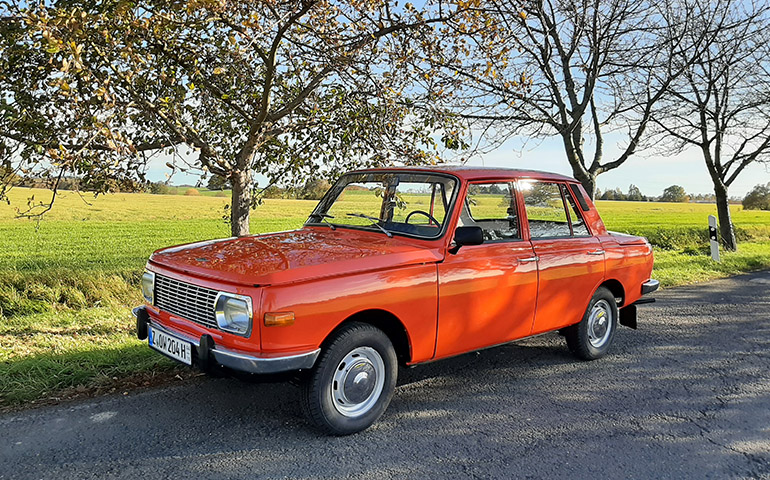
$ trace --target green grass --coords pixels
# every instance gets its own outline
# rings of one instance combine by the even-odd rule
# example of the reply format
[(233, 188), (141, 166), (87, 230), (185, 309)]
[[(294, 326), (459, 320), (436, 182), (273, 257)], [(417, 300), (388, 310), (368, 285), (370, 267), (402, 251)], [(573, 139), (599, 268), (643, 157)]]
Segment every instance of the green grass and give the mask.
[[(63, 192), (52, 211), (39, 222), (15, 218), (14, 207), (26, 205), (27, 199), (46, 200), (51, 193), (41, 190), (16, 189), (11, 193), (12, 207), (0, 205), (0, 394), (0, 407), (14, 406), (66, 393), (105, 388), (119, 380), (152, 372), (181, 372), (174, 363), (151, 351), (133, 336), (134, 323), (128, 307), (139, 303), (138, 281), (149, 254), (158, 248), (181, 243), (229, 236), (229, 229), (221, 218), (228, 199), (199, 188), (200, 196), (133, 194), (117, 194), (84, 199), (72, 192)], [(618, 202), (598, 202), (598, 208), (609, 229), (648, 236), (657, 249), (654, 275), (666, 286), (685, 284), (770, 267), (770, 212), (745, 211), (733, 206), (733, 219), (739, 230), (739, 252), (724, 254), (722, 263), (713, 263), (705, 253), (707, 216), (715, 213), (715, 205)], [(299, 228), (317, 202), (311, 201), (269, 199), (252, 213), (251, 232), (260, 233)], [(348, 200), (350, 211), (365, 211), (370, 199), (368, 192), (358, 192)], [(405, 195), (405, 201), (417, 205), (426, 200), (418, 195)]]
[(700, 251), (656, 250), (655, 255), (655, 265), (653, 273), (653, 277), (659, 280), (664, 287), (689, 284), (754, 271), (770, 268), (770, 241), (739, 244), (738, 252), (721, 252), (721, 263), (713, 262), (706, 251)]
[(97, 307), (84, 309), (10, 317), (0, 322), (0, 406), (10, 406), (58, 395), (65, 391), (82, 392), (109, 386), (118, 379), (153, 374), (178, 369), (174, 362), (151, 351), (133, 335), (130, 313), (124, 308)]
[[(229, 228), (221, 217), (228, 199), (219, 197), (139, 194), (117, 194), (85, 199), (90, 205), (74, 192), (63, 192), (52, 211), (46, 214), (40, 222), (28, 219), (16, 219), (14, 207), (26, 204), (27, 199), (34, 196), (36, 201), (47, 200), (51, 194), (43, 190), (16, 189), (11, 192), (11, 207), (0, 205), (0, 230), (3, 240), (0, 244), (0, 314), (5, 316), (52, 311), (60, 307), (81, 308), (98, 305), (129, 305), (140, 301), (136, 288), (139, 276), (150, 254), (158, 248), (188, 242), (229, 236)], [(252, 213), (252, 233), (262, 233), (297, 228), (304, 222), (316, 201), (269, 200)]]
[[(670, 250), (697, 248), (708, 244), (708, 215), (717, 215), (715, 204), (618, 202), (610, 201), (598, 201), (597, 207), (608, 229), (647, 237), (655, 247)], [(744, 210), (740, 205), (731, 205), (731, 214), (739, 242), (770, 240), (770, 211)]]

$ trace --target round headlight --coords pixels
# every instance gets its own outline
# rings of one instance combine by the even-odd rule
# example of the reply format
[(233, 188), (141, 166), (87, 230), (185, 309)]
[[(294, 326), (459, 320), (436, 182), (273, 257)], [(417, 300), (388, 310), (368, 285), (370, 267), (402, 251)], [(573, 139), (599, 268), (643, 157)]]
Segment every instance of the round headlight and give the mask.
[(218, 325), (221, 330), (242, 335), (247, 333), (250, 329), (253, 312), (251, 299), (250, 297), (226, 293), (220, 293), (216, 303), (216, 316)]
[(154, 293), (155, 273), (146, 271), (142, 277), (141, 286), (142, 290), (142, 294), (146, 302), (150, 304), (154, 304)]

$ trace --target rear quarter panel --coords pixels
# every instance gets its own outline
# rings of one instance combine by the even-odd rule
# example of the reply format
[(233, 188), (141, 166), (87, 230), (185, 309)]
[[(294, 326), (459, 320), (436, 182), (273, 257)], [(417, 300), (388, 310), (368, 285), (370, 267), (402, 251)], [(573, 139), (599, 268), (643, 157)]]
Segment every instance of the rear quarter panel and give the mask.
[(621, 245), (609, 235), (599, 237), (605, 251), (606, 279), (614, 279), (619, 281), (623, 286), (625, 293), (624, 305), (629, 305), (641, 297), (641, 284), (650, 278), (653, 266), (653, 253), (649, 244)]
[(589, 208), (587, 211), (582, 212), (589, 228), (594, 236), (598, 237), (605, 252), (605, 280), (617, 280), (622, 284), (625, 292), (624, 306), (630, 304), (641, 298), (641, 284), (651, 278), (653, 263), (653, 252), (648, 243), (629, 245), (620, 245), (616, 239), (609, 235), (595, 205), (580, 183), (575, 183), (574, 187), (578, 189)]

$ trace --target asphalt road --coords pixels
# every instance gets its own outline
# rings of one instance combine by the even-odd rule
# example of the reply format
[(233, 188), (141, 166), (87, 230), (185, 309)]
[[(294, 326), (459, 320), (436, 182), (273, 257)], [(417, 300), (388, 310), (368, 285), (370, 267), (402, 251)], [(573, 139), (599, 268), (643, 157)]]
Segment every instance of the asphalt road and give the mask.
[(366, 432), (342, 438), (322, 437), (304, 424), (297, 402), (297, 390), (290, 385), (203, 378), (170, 387), (25, 412), (0, 417), (0, 478), (100, 479), (113, 478), (563, 478), (753, 478), (770, 479), (770, 271), (657, 293), (658, 303), (640, 307), (640, 330), (619, 329), (611, 356), (595, 362), (573, 361), (560, 336), (552, 334), (404, 371), (392, 403), (382, 420)]

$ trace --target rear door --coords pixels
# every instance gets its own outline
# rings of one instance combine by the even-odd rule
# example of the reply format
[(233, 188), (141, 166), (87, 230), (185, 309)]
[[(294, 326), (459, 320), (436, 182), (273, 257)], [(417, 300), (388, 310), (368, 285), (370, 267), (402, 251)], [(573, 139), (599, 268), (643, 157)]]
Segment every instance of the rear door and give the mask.
[(532, 325), (537, 294), (537, 269), (531, 244), (521, 234), (520, 209), (516, 200), (513, 182), (488, 182), (470, 184), (466, 197), (462, 202), (458, 226), (480, 226), (485, 237), (482, 245), (464, 246), (454, 254), (448, 253), (444, 261), (438, 265), (439, 287), (439, 316), (436, 357), (444, 357), (484, 347), (502, 343), (529, 335)]
[(556, 329), (579, 322), (594, 292), (603, 280), (605, 271), (604, 252), (598, 239), (591, 234), (566, 184), (558, 182), (521, 180), (518, 184), (521, 191), (528, 221), (528, 230), (531, 244), (538, 259), (538, 296), (532, 333), (536, 334)]

